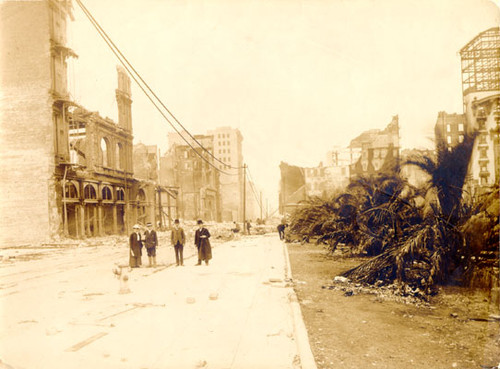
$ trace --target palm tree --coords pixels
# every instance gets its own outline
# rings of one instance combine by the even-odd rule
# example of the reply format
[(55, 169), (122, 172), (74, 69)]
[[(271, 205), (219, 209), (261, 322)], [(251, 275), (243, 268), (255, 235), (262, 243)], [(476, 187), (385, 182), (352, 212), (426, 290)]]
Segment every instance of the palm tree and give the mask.
[(464, 262), (465, 240), (459, 228), (463, 221), (466, 208), (462, 202), (462, 189), (465, 179), (472, 149), (475, 135), (466, 135), (464, 141), (451, 150), (446, 149), (443, 144), (438, 146), (437, 157), (435, 161), (428, 157), (419, 157), (407, 161), (404, 165), (416, 165), (431, 176), (426, 188), (428, 207), (420, 212), (421, 222), (409, 222), (406, 233), (388, 247), (383, 253), (369, 261), (342, 274), (358, 281), (373, 283), (377, 280), (392, 282), (396, 280), (413, 287), (422, 287), (429, 292), (432, 286), (449, 280)]

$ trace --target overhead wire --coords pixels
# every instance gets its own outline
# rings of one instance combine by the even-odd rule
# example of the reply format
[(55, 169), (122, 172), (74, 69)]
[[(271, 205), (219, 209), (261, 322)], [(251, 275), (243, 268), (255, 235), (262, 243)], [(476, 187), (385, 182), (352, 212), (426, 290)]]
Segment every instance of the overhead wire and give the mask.
[(178, 120), (170, 111), (144, 80), (107, 34), (90, 12), (80, 0), (75, 0), (94, 27), (120, 62), (140, 88), (160, 113), (180, 137), (186, 142), (188, 146), (192, 148), (197, 155), (219, 172), (228, 175), (238, 175), (236, 174), (226, 172), (217, 167), (198, 152), (184, 136), (179, 131), (158, 106), (138, 80), (139, 79), (162, 106), (184, 130), (198, 145), (214, 159), (230, 169), (240, 169), (240, 167), (233, 167), (225, 163), (217, 158), (196, 139)]
[(249, 170), (247, 165), (247, 172), (246, 170), (248, 180), (253, 193), (257, 203), (262, 211), (263, 209), (262, 204), (257, 195), (256, 190), (254, 186), (253, 179), (251, 179), (250, 171)]

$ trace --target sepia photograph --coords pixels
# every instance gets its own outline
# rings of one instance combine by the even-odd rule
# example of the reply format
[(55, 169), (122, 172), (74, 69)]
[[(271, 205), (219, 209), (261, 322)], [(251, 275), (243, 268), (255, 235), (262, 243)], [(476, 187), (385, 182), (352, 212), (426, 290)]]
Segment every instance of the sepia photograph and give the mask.
[(500, 369), (500, 0), (0, 0), (0, 369), (402, 369)]

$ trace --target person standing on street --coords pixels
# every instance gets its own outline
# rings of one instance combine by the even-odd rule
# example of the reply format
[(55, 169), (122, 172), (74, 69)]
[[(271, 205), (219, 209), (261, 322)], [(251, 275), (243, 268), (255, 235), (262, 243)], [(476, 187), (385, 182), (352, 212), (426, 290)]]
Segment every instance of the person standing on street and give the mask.
[(252, 227), (250, 221), (248, 221), (246, 222), (247, 234), (250, 235), (250, 230)]
[(130, 236), (129, 241), (130, 251), (129, 260), (129, 264), (131, 268), (140, 267), (142, 263), (141, 261), (142, 251), (142, 239), (140, 231), (140, 226), (137, 224), (133, 226), (133, 231)]
[(176, 266), (183, 266), (183, 249), (185, 241), (185, 235), (184, 231), (180, 226), (179, 219), (174, 219), (174, 227), (171, 233), (171, 242), (174, 247), (176, 260)]
[(145, 245), (147, 252), (149, 263), (149, 267), (153, 266), (156, 267), (156, 250), (158, 243), (157, 234), (153, 227), (152, 223), (148, 222), (147, 225), (147, 229), (144, 234)]
[(284, 236), (285, 225), (282, 223), (280, 223), (277, 227), (277, 228), (279, 235), (280, 240), (284, 240), (284, 238), (285, 234)]
[(210, 235), (208, 229), (204, 228), (202, 220), (198, 220), (197, 223), (199, 227), (195, 233), (195, 238), (194, 242), (198, 250), (198, 263), (195, 265), (201, 265), (201, 263), (204, 259), (206, 265), (208, 265), (209, 261), (212, 257), (211, 247), (209, 239)]

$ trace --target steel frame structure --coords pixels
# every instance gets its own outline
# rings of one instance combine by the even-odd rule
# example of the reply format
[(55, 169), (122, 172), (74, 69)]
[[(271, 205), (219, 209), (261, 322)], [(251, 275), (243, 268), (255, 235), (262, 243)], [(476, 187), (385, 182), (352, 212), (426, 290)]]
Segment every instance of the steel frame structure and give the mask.
[(479, 34), (460, 50), (462, 73), (462, 83), (463, 95), (473, 92), (500, 90), (500, 27), (493, 27)]

